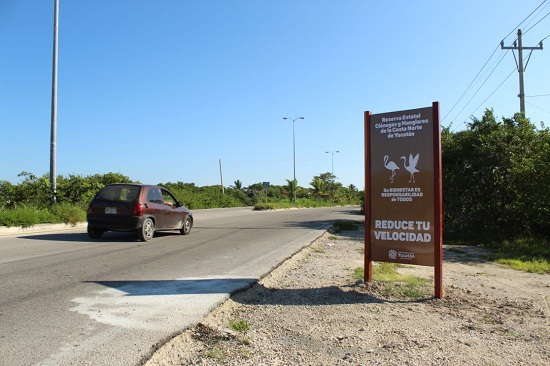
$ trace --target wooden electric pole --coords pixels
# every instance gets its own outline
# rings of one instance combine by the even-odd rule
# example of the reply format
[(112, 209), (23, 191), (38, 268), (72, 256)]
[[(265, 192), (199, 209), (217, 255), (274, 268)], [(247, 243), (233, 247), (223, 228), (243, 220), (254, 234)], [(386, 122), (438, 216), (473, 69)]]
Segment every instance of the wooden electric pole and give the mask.
[[(504, 47), (504, 41), (501, 42), (501, 49), (508, 50), (518, 50), (518, 59), (516, 59), (516, 62), (519, 75), (519, 85), (520, 89), (519, 93), (520, 103), (520, 112), (525, 115), (525, 101), (524, 84), (524, 80), (523, 76), (526, 66), (529, 61), (533, 50), (542, 50), (543, 48), (542, 40), (537, 47), (523, 47), (522, 42), (522, 34), (521, 29), (518, 29), (518, 37), (517, 41), (514, 41), (514, 45), (511, 47)], [(531, 51), (524, 68), (523, 57), (523, 50), (531, 50)], [(515, 58), (515, 52), (514, 55)]]

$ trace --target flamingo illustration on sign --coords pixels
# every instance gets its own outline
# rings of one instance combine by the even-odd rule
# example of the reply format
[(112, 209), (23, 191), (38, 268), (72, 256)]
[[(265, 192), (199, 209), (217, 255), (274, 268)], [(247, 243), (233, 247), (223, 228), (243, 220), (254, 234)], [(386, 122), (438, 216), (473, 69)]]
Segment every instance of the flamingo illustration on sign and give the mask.
[(394, 182), (394, 178), (397, 173), (396, 174), (395, 170), (399, 169), (399, 168), (395, 162), (391, 161), (390, 160), (388, 164), (389, 156), (387, 155), (385, 155), (383, 159), (384, 159), (384, 164), (385, 168), (392, 171), (392, 174), (390, 178), (390, 182), (392, 183)]
[(417, 164), (419, 159), (419, 154), (418, 153), (413, 158), (412, 154), (409, 154), (409, 161), (407, 166), (407, 160), (405, 156), (400, 157), (404, 160), (404, 166), (407, 171), (409, 171), (410, 175), (409, 183), (415, 183), (414, 173), (419, 172), (416, 167)]

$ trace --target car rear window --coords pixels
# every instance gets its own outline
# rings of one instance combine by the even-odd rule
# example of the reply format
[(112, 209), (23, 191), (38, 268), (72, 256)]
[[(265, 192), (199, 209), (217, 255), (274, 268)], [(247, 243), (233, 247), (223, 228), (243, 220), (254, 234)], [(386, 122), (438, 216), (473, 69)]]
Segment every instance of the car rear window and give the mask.
[(100, 200), (113, 201), (131, 202), (137, 199), (140, 190), (140, 186), (106, 186), (101, 190), (96, 198)]

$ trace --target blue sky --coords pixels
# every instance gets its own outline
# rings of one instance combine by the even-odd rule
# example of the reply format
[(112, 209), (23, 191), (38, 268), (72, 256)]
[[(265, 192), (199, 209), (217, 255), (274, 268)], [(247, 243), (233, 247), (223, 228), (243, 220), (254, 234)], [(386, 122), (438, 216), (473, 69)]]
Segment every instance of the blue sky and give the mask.
[[(314, 176), (331, 170), (331, 155), (325, 151), (341, 151), (334, 155), (334, 173), (342, 184), (364, 188), (363, 111), (378, 113), (431, 106), (433, 101), (441, 102), (442, 125), (462, 130), (472, 114), (479, 118), (485, 108), (494, 108), (495, 115), (510, 117), (519, 110), (518, 79), (513, 54), (499, 49), (501, 39), (508, 47), (514, 41), (518, 25), (542, 3), (541, 7), (519, 27), (524, 29), (523, 46), (535, 46), (550, 33), (550, 1), (526, 0), (519, 2), (497, 0), (433, 1), (302, 0), (258, 1), (227, 1), (60, 0), (57, 142), (57, 173), (84, 175), (118, 172), (145, 183), (186, 181), (200, 186), (220, 184), (219, 158), (222, 162), (224, 185), (232, 185), (238, 178), (245, 186), (264, 181), (282, 185), (293, 176), (292, 123), (282, 117), (305, 117), (296, 121), (296, 176), (300, 186), (308, 186)], [(53, 0), (0, 0), (0, 180), (19, 182), (18, 174), (24, 170), (40, 176), (49, 172), (53, 15)], [(533, 122), (550, 121), (550, 48), (534, 51), (525, 72), (526, 112)], [(463, 93), (481, 69), (485, 70), (463, 98)]]

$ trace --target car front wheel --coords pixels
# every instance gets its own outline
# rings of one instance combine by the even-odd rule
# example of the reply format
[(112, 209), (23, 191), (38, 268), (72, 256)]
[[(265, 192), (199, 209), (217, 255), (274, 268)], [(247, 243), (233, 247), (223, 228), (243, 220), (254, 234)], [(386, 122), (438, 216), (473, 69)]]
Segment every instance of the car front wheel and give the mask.
[(149, 241), (153, 238), (155, 229), (155, 225), (152, 219), (148, 218), (146, 218), (143, 223), (142, 227), (138, 230), (138, 233), (140, 240), (148, 242)]
[(188, 235), (190, 232), (193, 224), (192, 220), (189, 216), (185, 216), (187, 217), (185, 218), (181, 229), (180, 232), (183, 235)]

